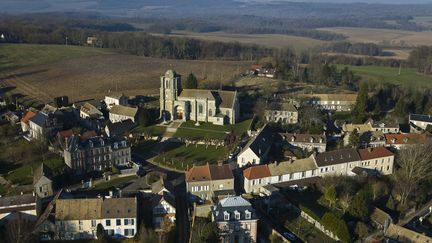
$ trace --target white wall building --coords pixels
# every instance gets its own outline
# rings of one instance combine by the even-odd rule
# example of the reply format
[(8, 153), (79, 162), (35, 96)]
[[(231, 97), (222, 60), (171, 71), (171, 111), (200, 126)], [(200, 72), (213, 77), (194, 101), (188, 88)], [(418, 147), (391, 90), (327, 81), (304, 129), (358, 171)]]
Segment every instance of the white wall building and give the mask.
[(137, 122), (138, 108), (119, 105), (116, 105), (112, 106), (109, 112), (109, 120), (113, 123), (124, 121), (129, 119), (133, 121), (133, 122)]
[(105, 95), (104, 101), (106, 105), (108, 110), (112, 108), (112, 106), (116, 105), (117, 106), (121, 105), (122, 106), (128, 106), (128, 97), (123, 94), (110, 94), (106, 96)]
[(238, 154), (237, 159), (237, 164), (240, 168), (248, 164), (256, 165), (257, 164), (264, 163), (268, 159), (268, 155), (274, 140), (278, 134), (274, 132), (270, 126), (266, 124), (258, 133), (258, 134), (251, 138), (242, 151)]

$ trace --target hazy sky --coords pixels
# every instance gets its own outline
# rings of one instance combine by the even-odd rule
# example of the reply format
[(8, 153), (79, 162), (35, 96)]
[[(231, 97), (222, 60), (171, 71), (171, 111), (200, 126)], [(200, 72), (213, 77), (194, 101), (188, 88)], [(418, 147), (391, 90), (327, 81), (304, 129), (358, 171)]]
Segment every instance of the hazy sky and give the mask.
[(432, 0), (238, 0), (236, 1), (249, 2), (253, 1), (257, 2), (261, 2), (280, 1), (301, 2), (322, 2), (343, 3), (355, 3), (359, 2), (366, 3), (375, 3), (396, 4), (411, 4), (422, 3), (420, 4), (427, 3), (432, 3)]

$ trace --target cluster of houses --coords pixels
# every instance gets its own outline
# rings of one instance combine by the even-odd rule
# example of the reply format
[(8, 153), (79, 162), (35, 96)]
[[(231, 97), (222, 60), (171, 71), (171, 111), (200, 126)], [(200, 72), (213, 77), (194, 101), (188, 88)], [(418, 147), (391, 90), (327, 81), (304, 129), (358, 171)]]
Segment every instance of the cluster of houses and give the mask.
[[(185, 172), (186, 191), (189, 199), (198, 204), (210, 205), (207, 213), (217, 225), (220, 238), (225, 242), (256, 242), (258, 238), (258, 215), (246, 195), (268, 196), (277, 188), (290, 188), (307, 186), (327, 176), (357, 176), (374, 177), (393, 174), (395, 167), (395, 158), (397, 151), (407, 145), (428, 143), (432, 139), (428, 131), (432, 126), (432, 116), (412, 114), (409, 119), (411, 133), (402, 133), (398, 124), (393, 122), (378, 122), (369, 120), (361, 124), (342, 124), (340, 134), (345, 146), (349, 146), (350, 138), (356, 132), (360, 138), (360, 149), (352, 148), (328, 150), (328, 141), (335, 135), (323, 134), (277, 133), (268, 123), (253, 133), (236, 157), (229, 163), (195, 165)], [(97, 237), (98, 228), (102, 227), (106, 235), (121, 238), (133, 238), (137, 233), (140, 221), (139, 212), (150, 208), (154, 228), (162, 231), (166, 225), (173, 225), (176, 221), (178, 200), (172, 185), (162, 178), (148, 186), (139, 179), (121, 190), (105, 196), (88, 197), (63, 191), (55, 186), (54, 180), (45, 165), (34, 171), (34, 193), (0, 198), (0, 223), (24, 217), (36, 224), (35, 231), (43, 239), (59, 239), (64, 240), (93, 239)], [(58, 106), (46, 105), (42, 110), (28, 109), (20, 120), (23, 135), (27, 140), (56, 141), (58, 152), (62, 155), (67, 166), (77, 175), (95, 171), (104, 171), (112, 167), (126, 167), (132, 163), (131, 145), (127, 139), (127, 133), (138, 124), (138, 108), (129, 105), (128, 97), (121, 94), (110, 94), (102, 101), (91, 100)], [(239, 121), (240, 108), (237, 91), (182, 89), (181, 76), (169, 69), (160, 79), (160, 116), (162, 122), (181, 121), (209, 122), (216, 125), (235, 124)], [(357, 98), (357, 94), (305, 94), (306, 102), (323, 110), (340, 111), (350, 111)], [(265, 120), (270, 123), (295, 124), (299, 122), (299, 103), (287, 102), (269, 103), (264, 113)], [(274, 77), (275, 70), (256, 67), (253, 74)], [(377, 221), (383, 221), (380, 210), (376, 209)], [(297, 149), (301, 154), (294, 153)]]

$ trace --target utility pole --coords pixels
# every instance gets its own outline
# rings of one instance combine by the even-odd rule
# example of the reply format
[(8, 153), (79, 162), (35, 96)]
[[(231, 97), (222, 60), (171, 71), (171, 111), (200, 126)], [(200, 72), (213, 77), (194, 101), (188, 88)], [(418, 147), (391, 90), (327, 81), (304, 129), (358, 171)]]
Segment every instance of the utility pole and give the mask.
[(401, 75), (401, 69), (402, 63), (400, 62), (398, 75)]
[(65, 40), (65, 44), (67, 47), (68, 43), (68, 37), (66, 35)]

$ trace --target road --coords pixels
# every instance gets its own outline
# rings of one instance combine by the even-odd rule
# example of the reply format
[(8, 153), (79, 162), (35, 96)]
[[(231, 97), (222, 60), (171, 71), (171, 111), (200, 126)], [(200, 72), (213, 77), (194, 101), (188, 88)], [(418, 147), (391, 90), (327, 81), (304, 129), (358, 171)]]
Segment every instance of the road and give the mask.
[(396, 225), (403, 226), (407, 224), (412, 220), (417, 217), (419, 217), (423, 216), (429, 212), (430, 208), (431, 206), (432, 208), (432, 199), (428, 202), (421, 208), (412, 214), (408, 215), (403, 219), (400, 220)]

